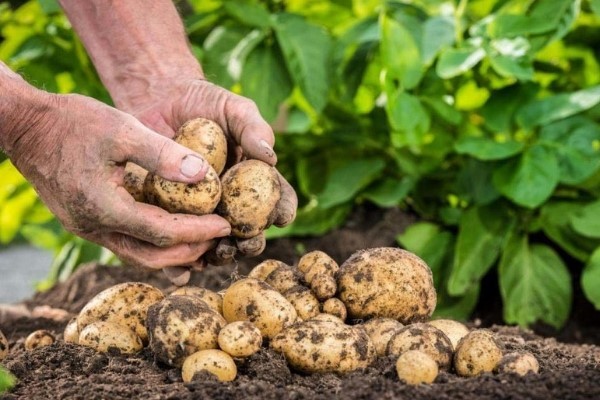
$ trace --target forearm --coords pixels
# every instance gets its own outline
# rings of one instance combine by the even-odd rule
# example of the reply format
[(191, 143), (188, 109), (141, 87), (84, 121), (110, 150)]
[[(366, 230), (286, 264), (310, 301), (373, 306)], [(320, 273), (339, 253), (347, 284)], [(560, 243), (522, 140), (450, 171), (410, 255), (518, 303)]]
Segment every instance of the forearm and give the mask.
[(190, 51), (182, 22), (171, 0), (125, 0), (121, 1), (107, 0), (60, 0), (62, 7), (84, 44), (103, 82), (109, 91), (117, 107), (129, 111), (145, 97), (164, 90), (160, 85), (176, 77), (203, 78), (200, 66)]

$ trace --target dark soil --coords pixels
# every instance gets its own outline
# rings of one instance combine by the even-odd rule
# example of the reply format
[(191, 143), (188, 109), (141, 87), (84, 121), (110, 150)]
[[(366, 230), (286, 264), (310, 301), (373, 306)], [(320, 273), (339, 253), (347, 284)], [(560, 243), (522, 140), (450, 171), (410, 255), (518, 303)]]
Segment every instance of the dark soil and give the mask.
[[(599, 313), (585, 307), (574, 313), (574, 320), (566, 326), (569, 331), (553, 332), (543, 327), (536, 333), (511, 327), (490, 324), (497, 321), (487, 317), (486, 310), (496, 316), (497, 310), (490, 306), (497, 300), (491, 299), (487, 305), (480, 306), (477, 319), (472, 322), (473, 326), (486, 325), (496, 332), (506, 351), (525, 350), (534, 354), (540, 362), (540, 373), (523, 377), (507, 374), (487, 374), (474, 378), (461, 378), (451, 373), (441, 372), (433, 385), (409, 386), (397, 381), (393, 360), (382, 358), (366, 370), (343, 376), (332, 374), (303, 375), (290, 371), (282, 357), (266, 349), (245, 360), (238, 360), (238, 377), (231, 383), (221, 383), (209, 375), (196, 375), (196, 380), (188, 384), (182, 383), (179, 371), (157, 363), (148, 349), (132, 357), (115, 354), (99, 354), (87, 348), (58, 341), (50, 346), (26, 352), (23, 347), (24, 338), (34, 330), (43, 328), (53, 331), (60, 340), (66, 322), (42, 318), (22, 318), (3, 322), (0, 328), (11, 342), (10, 356), (2, 362), (18, 379), (18, 385), (2, 399), (260, 399), (544, 399), (600, 399), (600, 380)], [(325, 250), (339, 262), (344, 260), (357, 249), (380, 246), (394, 245), (394, 236), (413, 220), (396, 209), (386, 212), (362, 210), (342, 229), (318, 239), (300, 240), (285, 239), (271, 242), (262, 256), (249, 262), (241, 261), (235, 266), (210, 268), (194, 277), (194, 283), (216, 290), (227, 287), (232, 275), (243, 275), (262, 258), (276, 258), (293, 264), (302, 253), (315, 249)], [(89, 299), (102, 290), (119, 282), (134, 281), (148, 282), (168, 292), (173, 289), (161, 274), (133, 269), (85, 265), (67, 281), (47, 292), (38, 294), (27, 302), (28, 307), (47, 305), (77, 313)], [(580, 343), (562, 343), (551, 337), (543, 337), (539, 333), (556, 336)]]

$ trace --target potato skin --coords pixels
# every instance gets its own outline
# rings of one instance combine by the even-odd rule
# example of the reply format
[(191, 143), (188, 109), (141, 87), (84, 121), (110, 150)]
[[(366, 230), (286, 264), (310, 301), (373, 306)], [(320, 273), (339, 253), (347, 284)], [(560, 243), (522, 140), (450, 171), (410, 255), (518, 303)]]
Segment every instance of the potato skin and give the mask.
[(296, 311), (299, 318), (303, 320), (308, 320), (320, 313), (320, 303), (311, 291), (311, 290), (305, 287), (306, 286), (297, 285), (288, 290), (283, 293), (284, 297), (292, 304)]
[(225, 292), (223, 298), (223, 314), (227, 322), (242, 321), (249, 321), (255, 324), (263, 336), (270, 339), (279, 333), (281, 330), (295, 322), (297, 318), (297, 313), (293, 306), (278, 292), (264, 282), (251, 278), (246, 278), (234, 282)]
[(77, 317), (73, 317), (66, 326), (63, 332), (63, 340), (68, 343), (78, 344), (79, 334), (78, 326), (77, 321)]
[(373, 345), (365, 331), (342, 323), (313, 320), (298, 323), (284, 330), (271, 341), (271, 346), (275, 351), (283, 353), (290, 366), (298, 371), (310, 373), (322, 373), (329, 372), (346, 373), (361, 368), (366, 368), (375, 358), (375, 350)]
[(195, 372), (206, 371), (217, 377), (218, 380), (224, 382), (233, 381), (237, 374), (237, 367), (231, 356), (220, 350), (211, 349), (207, 350), (202, 350), (188, 356), (183, 363), (182, 368), (182, 377), (184, 382), (192, 382)]
[(390, 318), (375, 318), (366, 322), (362, 325), (374, 344), (378, 356), (382, 357), (382, 356), (386, 355), (387, 347), (390, 340), (394, 334), (404, 327), (404, 325), (398, 321)]
[(8, 354), (9, 349), (9, 345), (8, 341), (6, 337), (3, 333), (4, 332), (0, 331), (0, 361), (2, 361)]
[(99, 352), (106, 352), (111, 349), (115, 349), (119, 351), (123, 354), (133, 354), (139, 352), (143, 347), (142, 341), (131, 329), (126, 326), (112, 322), (102, 321), (94, 321), (84, 327), (80, 334), (78, 341), (79, 344), (93, 349)]
[(124, 187), (135, 200), (139, 202), (145, 202), (144, 186), (144, 182), (147, 176), (148, 171), (134, 163), (128, 162), (125, 168), (124, 183)]
[(499, 343), (491, 331), (482, 329), (472, 331), (460, 340), (456, 348), (454, 356), (454, 367), (458, 375), (466, 377), (472, 377), (487, 372), (492, 372), (497, 366), (502, 358), (502, 351)]
[(262, 336), (260, 331), (255, 325), (248, 321), (236, 321), (226, 325), (220, 332), (218, 336), (218, 344), (221, 349), (233, 357), (247, 357), (259, 351), (262, 344)]
[(298, 263), (298, 268), (304, 275), (304, 279), (310, 286), (312, 290), (320, 301), (324, 301), (334, 296), (337, 290), (336, 276), (340, 267), (331, 257), (324, 252), (317, 250), (305, 254), (300, 259)]
[(295, 268), (285, 265), (277, 267), (272, 272), (268, 274), (264, 281), (269, 285), (282, 294), (294, 287), (301, 285), (300, 276)]
[(435, 309), (436, 301), (436, 293), (433, 283), (431, 271), (425, 262), (415, 255), (409, 252), (398, 248), (385, 247), (362, 250), (355, 253), (342, 264), (338, 277), (338, 296), (346, 305), (349, 317), (357, 319), (365, 319), (377, 317), (395, 319), (405, 324), (427, 320)]
[(398, 356), (409, 350), (419, 350), (431, 357), (435, 361), (441, 369), (449, 370), (452, 360), (453, 347), (450, 339), (440, 330), (432, 326), (425, 323), (416, 323), (404, 327), (399, 330), (391, 337), (386, 350), (386, 354)]
[(36, 330), (27, 336), (24, 343), (25, 350), (32, 350), (38, 348), (47, 346), (53, 344), (55, 341), (55, 336), (50, 332), (46, 330)]
[(209, 306), (222, 315), (222, 310), (223, 300), (221, 295), (208, 289), (196, 286), (193, 286), (182, 286), (170, 293), (170, 296), (181, 295), (189, 295), (198, 297), (202, 300)]
[(448, 319), (439, 319), (435, 320), (432, 320), (427, 323), (439, 329), (446, 334), (452, 343), (454, 349), (455, 349), (459, 341), (465, 336), (469, 333), (469, 329), (463, 324), (457, 321), (452, 320)]
[(208, 162), (219, 176), (224, 169), (227, 159), (227, 139), (221, 127), (215, 122), (204, 118), (197, 118), (188, 121), (181, 126), (173, 139), (178, 143), (195, 151), (204, 157), (204, 159)]
[(218, 348), (218, 335), (221, 329), (226, 325), (226, 321), (220, 314), (197, 297), (185, 295), (170, 296), (159, 302), (154, 304), (149, 308), (146, 324), (150, 339), (150, 346), (157, 359), (168, 365), (180, 367), (186, 357), (200, 350)]
[(78, 329), (80, 333), (88, 324), (99, 320), (116, 323), (130, 328), (146, 343), (148, 339), (148, 335), (145, 324), (148, 308), (153, 304), (164, 299), (164, 294), (158, 289), (145, 283), (137, 282), (127, 282), (110, 287), (99, 293), (84, 306), (77, 318)]
[(529, 373), (537, 374), (539, 371), (539, 364), (534, 355), (528, 352), (512, 352), (502, 357), (496, 369), (500, 373), (511, 373), (523, 376)]
[(409, 350), (400, 355), (396, 363), (396, 369), (399, 379), (410, 385), (416, 385), (424, 383), (432, 383), (438, 375), (439, 370), (438, 365), (430, 356), (423, 352), (418, 350)]
[(322, 308), (324, 313), (330, 314), (335, 316), (339, 318), (343, 321), (345, 321), (347, 317), (347, 311), (345, 306), (343, 302), (337, 298), (330, 298), (323, 303)]
[(272, 259), (268, 259), (263, 261), (254, 267), (249, 273), (247, 278), (252, 278), (264, 281), (271, 272), (280, 267), (284, 267), (288, 266), (288, 265), (278, 260)]
[(271, 224), (274, 218), (273, 211), (280, 198), (280, 184), (278, 175), (275, 168), (259, 160), (246, 160), (234, 165), (221, 176), (222, 189), (221, 201), (217, 208), (217, 213), (225, 218), (232, 225), (232, 235), (241, 238), (250, 238), (257, 235)]

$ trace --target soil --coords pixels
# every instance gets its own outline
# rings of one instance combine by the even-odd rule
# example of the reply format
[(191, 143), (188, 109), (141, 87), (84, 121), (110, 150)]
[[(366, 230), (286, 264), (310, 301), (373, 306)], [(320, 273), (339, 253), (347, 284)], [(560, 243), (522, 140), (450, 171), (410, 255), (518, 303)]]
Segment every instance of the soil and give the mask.
[[(494, 324), (498, 311), (493, 306), (497, 301), (492, 290), (490, 299), (478, 308), (477, 317), (470, 323), (471, 327), (486, 327), (494, 331), (504, 346), (504, 352), (528, 350), (540, 361), (540, 373), (523, 376), (508, 374), (484, 374), (474, 378), (462, 378), (450, 372), (442, 372), (432, 385), (407, 386), (397, 379), (393, 359), (381, 358), (367, 369), (346, 375), (326, 374), (304, 375), (290, 370), (281, 355), (265, 349), (245, 360), (237, 360), (238, 375), (234, 382), (220, 383), (209, 374), (197, 374), (191, 383), (182, 383), (179, 371), (156, 362), (150, 349), (130, 357), (114, 353), (100, 354), (87, 348), (60, 341), (67, 319), (28, 318), (6, 319), (0, 328), (10, 340), (10, 354), (2, 363), (18, 378), (18, 384), (1, 399), (206, 399), (409, 399), (600, 399), (600, 342), (599, 313), (587, 306), (575, 312), (565, 331), (555, 332), (539, 326), (535, 332)], [(194, 284), (217, 290), (225, 288), (234, 276), (245, 274), (263, 258), (276, 258), (292, 264), (305, 252), (315, 249), (324, 250), (340, 263), (357, 249), (394, 245), (394, 236), (414, 220), (399, 210), (378, 211), (362, 209), (342, 228), (321, 238), (307, 239), (284, 239), (270, 242), (263, 256), (249, 261), (243, 260), (229, 267), (214, 267), (194, 276)], [(89, 264), (83, 266), (70, 278), (47, 292), (37, 294), (26, 302), (27, 307), (46, 306), (61, 308), (75, 315), (89, 299), (102, 290), (120, 282), (145, 281), (168, 292), (174, 289), (160, 273)], [(27, 351), (23, 347), (24, 338), (35, 329), (48, 329), (60, 339), (50, 346)], [(557, 337), (574, 343), (558, 342)]]

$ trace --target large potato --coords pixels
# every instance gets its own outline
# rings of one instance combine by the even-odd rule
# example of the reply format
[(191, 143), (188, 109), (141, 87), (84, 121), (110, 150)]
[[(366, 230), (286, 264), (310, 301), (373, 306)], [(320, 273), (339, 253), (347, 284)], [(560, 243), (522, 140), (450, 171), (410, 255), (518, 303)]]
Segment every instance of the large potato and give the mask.
[(203, 118), (197, 118), (186, 122), (178, 131), (174, 139), (178, 143), (193, 150), (202, 155), (219, 176), (224, 169), (227, 159), (227, 140), (224, 133), (221, 128), (216, 122)]
[(222, 185), (222, 192), (221, 201), (217, 208), (217, 213), (225, 218), (232, 225), (232, 235), (241, 238), (250, 238), (257, 235), (271, 224), (275, 217), (273, 213), (276, 205), (280, 198), (280, 184), (277, 172), (275, 168), (259, 160), (246, 160), (235, 165), (224, 173), (221, 179)]
[(78, 339), (78, 344), (91, 348), (99, 352), (107, 352), (112, 349), (117, 350), (124, 354), (132, 354), (138, 352), (143, 349), (143, 344), (141, 340), (131, 329), (126, 326), (111, 322), (103, 321), (94, 321), (83, 328)]
[(7, 338), (5, 336), (1, 330), (0, 332), (0, 361), (1, 361), (8, 355), (9, 345)]
[(158, 359), (166, 364), (180, 367), (186, 357), (200, 350), (218, 348), (218, 336), (221, 329), (227, 324), (220, 314), (197, 297), (185, 295), (168, 296), (162, 301), (151, 306), (148, 311), (147, 326), (150, 338), (150, 346)]
[(126, 326), (131, 329), (146, 343), (148, 338), (148, 334), (145, 325), (148, 308), (153, 304), (163, 299), (165, 295), (158, 289), (145, 283), (135, 282), (128, 282), (113, 286), (99, 293), (88, 302), (81, 311), (77, 318), (78, 331), (81, 332), (89, 324), (96, 321), (104, 321), (111, 322)]
[(312, 320), (298, 323), (284, 330), (272, 339), (271, 346), (275, 351), (283, 353), (289, 364), (295, 369), (303, 372), (314, 373), (335, 372), (344, 373), (367, 367), (375, 358), (376, 354), (372, 343), (364, 330), (341, 323)]
[(389, 340), (386, 352), (389, 355), (399, 356), (405, 352), (411, 350), (419, 350), (429, 356), (436, 361), (441, 369), (448, 370), (452, 361), (453, 347), (449, 338), (440, 330), (430, 325), (423, 323), (417, 323), (400, 328)]
[(461, 339), (456, 348), (454, 356), (454, 367), (458, 375), (468, 377), (475, 376), (487, 372), (491, 372), (497, 367), (501, 360), (503, 355), (500, 345), (491, 331), (482, 329), (472, 331)]
[(247, 278), (236, 281), (225, 292), (223, 298), (223, 314), (227, 322), (242, 321), (249, 321), (258, 327), (264, 337), (269, 338), (273, 337), (286, 327), (294, 323), (297, 318), (297, 312), (289, 301), (282, 295), (264, 282), (253, 278)]
[(410, 252), (397, 248), (374, 248), (356, 252), (341, 266), (338, 279), (338, 297), (345, 303), (350, 318), (365, 319), (376, 317), (396, 319), (405, 324), (427, 320), (435, 309), (436, 301), (436, 293), (433, 283), (431, 271), (424, 261)]

